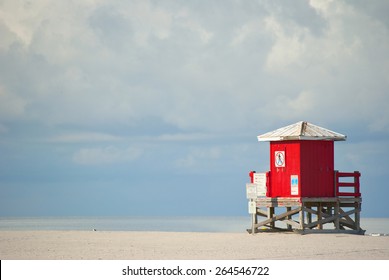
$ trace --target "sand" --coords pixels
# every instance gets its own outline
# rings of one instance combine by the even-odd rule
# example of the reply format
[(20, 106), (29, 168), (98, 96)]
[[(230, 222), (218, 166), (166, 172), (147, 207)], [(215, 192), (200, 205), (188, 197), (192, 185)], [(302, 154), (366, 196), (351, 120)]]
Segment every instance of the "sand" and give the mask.
[(225, 259), (238, 260), (262, 259), (273, 260), (281, 259), (286, 260), (291, 259), (304, 260), (309, 259), (338, 260), (355, 260), (359, 259), (384, 260), (389, 260), (389, 237), (385, 236), (380, 237), (345, 234), (311, 234), (301, 235), (293, 233), (260, 233), (252, 236), (246, 233), (203, 233), (169, 232), (152, 232), (56, 231), (0, 231), (0, 260), (69, 260), (73, 259), (80, 260), (136, 260), (221, 260)]

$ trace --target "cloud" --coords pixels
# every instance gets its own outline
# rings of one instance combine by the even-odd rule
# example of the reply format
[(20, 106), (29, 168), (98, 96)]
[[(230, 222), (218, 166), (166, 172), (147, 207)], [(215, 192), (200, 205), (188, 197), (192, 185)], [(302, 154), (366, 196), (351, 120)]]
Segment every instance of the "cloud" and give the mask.
[(284, 96), (279, 96), (277, 99), (277, 103), (273, 110), (273, 114), (278, 117), (287, 120), (291, 118), (296, 119), (301, 119), (305, 120), (306, 119), (315, 112), (314, 109), (317, 104), (315, 102), (318, 98), (313, 92), (305, 90), (296, 95), (292, 95), (292, 94)]
[[(35, 184), (54, 168), (61, 171), (52, 172), (53, 178), (61, 172), (74, 174), (74, 180), (93, 180), (97, 173), (83, 174), (82, 166), (101, 171), (99, 179), (114, 173), (120, 175), (122, 181), (140, 180), (135, 173), (144, 173), (145, 166), (165, 178), (172, 178), (176, 173), (185, 174), (195, 172), (199, 181), (215, 171), (232, 183), (231, 174), (244, 173), (255, 166), (259, 156), (261, 169), (266, 170), (267, 149), (256, 142), (256, 135), (301, 120), (309, 121), (347, 134), (349, 141), (360, 143), (349, 148), (343, 165), (361, 166), (369, 172), (370, 158), (376, 157), (377, 151), (369, 148), (377, 137), (386, 141), (389, 130), (389, 90), (389, 33), (388, 4), (384, 1), (320, 1), (316, 0), (276, 1), (151, 1), (145, 0), (125, 1), (113, 0), (57, 1), (37, 0), (29, 2), (2, 0), (0, 7), (0, 151), (8, 156), (1, 161), (3, 173), (25, 174), (26, 178), (36, 178)], [(135, 176), (119, 173), (130, 164)], [(353, 155), (355, 148), (363, 151), (363, 156)], [(386, 162), (381, 161), (382, 170), (387, 169)], [(35, 163), (39, 157), (43, 159), (38, 167)]]
[(170, 35), (171, 30), (172, 16), (171, 11), (165, 9), (157, 5), (153, 5), (150, 1), (133, 1), (129, 2), (118, 2), (100, 5), (90, 13), (88, 21), (101, 43), (109, 48), (124, 51), (125, 49), (119, 46), (122, 44), (130, 48), (134, 47), (127, 43), (133, 43), (138, 47), (146, 48), (151, 47), (150, 44), (154, 39), (161, 40), (167, 39)]
[(113, 146), (105, 146), (107, 147), (89, 148), (83, 148), (74, 153), (73, 157), (73, 161), (78, 164), (83, 165), (109, 165), (119, 163), (125, 163), (133, 161), (139, 158), (142, 154), (142, 150), (136, 147), (120, 148)]
[[(319, 33), (314, 33), (309, 29), (295, 21), (286, 20), (277, 13), (267, 16), (265, 20), (267, 32), (273, 36), (274, 43), (267, 57), (266, 64), (266, 70), (273, 75), (277, 75), (280, 81), (290, 88), (286, 90), (280, 90), (275, 99), (277, 103), (285, 95), (287, 100), (296, 97), (294, 92), (303, 92), (308, 88), (315, 102), (311, 110), (322, 119), (328, 122), (335, 122), (342, 120), (345, 124), (356, 121), (369, 123), (368, 127), (389, 131), (388, 123), (377, 123), (377, 120), (389, 119), (389, 112), (382, 107), (384, 99), (388, 98), (387, 90), (388, 80), (385, 76), (389, 69), (389, 63), (384, 58), (389, 50), (389, 31), (386, 23), (378, 18), (371, 18), (365, 14), (363, 8), (341, 1), (311, 1), (310, 3), (317, 13), (325, 22)], [(301, 109), (301, 117), (310, 115)], [(295, 103), (306, 104), (299, 102), (303, 100), (295, 99)], [(275, 108), (274, 104), (268, 108)]]
[[(2, 18), (0, 31), (4, 38), (0, 49), (2, 104), (10, 104), (1, 110), (3, 118), (33, 120), (54, 125), (105, 125), (115, 123), (136, 125), (145, 119), (154, 118), (185, 131), (241, 131), (250, 129), (253, 119), (261, 119), (274, 114), (274, 109), (280, 100), (309, 107), (326, 122), (332, 123), (339, 119), (351, 123), (355, 117), (366, 122), (369, 129), (385, 131), (389, 130), (389, 123), (381, 121), (389, 118), (384, 106), (387, 94), (389, 64), (383, 59), (388, 51), (389, 39), (388, 23), (375, 9), (369, 7), (369, 13), (365, 13), (364, 4), (344, 1), (296, 1), (294, 5), (262, 2), (248, 4), (243, 2), (226, 2), (223, 8), (213, 3), (205, 10), (191, 2), (181, 3), (142, 1), (121, 2), (89, 1), (75, 3), (36, 1), (23, 5), (5, 0), (0, 10)], [(294, 110), (298, 119), (311, 115), (305, 110)], [(298, 99), (301, 92), (310, 92), (311, 101)], [(227, 17), (225, 11), (235, 10), (233, 14)], [(330, 107), (334, 114), (327, 114)], [(352, 113), (359, 110), (358, 117)]]

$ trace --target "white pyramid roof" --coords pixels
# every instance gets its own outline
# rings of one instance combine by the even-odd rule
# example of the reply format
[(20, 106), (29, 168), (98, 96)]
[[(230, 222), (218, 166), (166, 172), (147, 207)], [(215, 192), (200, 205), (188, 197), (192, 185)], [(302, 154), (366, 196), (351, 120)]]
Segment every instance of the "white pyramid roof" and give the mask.
[(258, 136), (258, 141), (275, 141), (298, 140), (325, 140), (342, 141), (346, 140), (347, 136), (318, 126), (304, 121), (301, 121), (294, 124), (292, 124), (264, 134)]

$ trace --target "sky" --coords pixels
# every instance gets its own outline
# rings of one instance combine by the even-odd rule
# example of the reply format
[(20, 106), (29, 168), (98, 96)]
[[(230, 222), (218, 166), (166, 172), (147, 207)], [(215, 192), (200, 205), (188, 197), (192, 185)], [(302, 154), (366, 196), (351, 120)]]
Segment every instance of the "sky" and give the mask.
[(341, 171), (359, 170), (361, 174), (362, 217), (388, 217), (389, 119), (389, 2), (377, 0), (306, 1), (224, 0), (173, 1), (131, 0), (34, 1), (0, 0), (0, 216), (248, 216), (245, 187), (250, 169), (261, 173), (269, 170), (269, 142), (257, 142), (257, 135), (303, 120), (347, 135), (347, 141), (335, 143), (335, 168)]

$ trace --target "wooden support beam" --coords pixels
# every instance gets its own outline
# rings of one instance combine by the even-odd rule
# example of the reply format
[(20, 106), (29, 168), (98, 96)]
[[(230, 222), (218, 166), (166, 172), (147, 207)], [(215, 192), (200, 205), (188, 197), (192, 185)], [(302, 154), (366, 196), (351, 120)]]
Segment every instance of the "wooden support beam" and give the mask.
[(255, 225), (255, 227), (258, 227), (266, 225), (270, 223), (272, 223), (276, 221), (276, 220), (280, 220), (284, 219), (289, 215), (293, 215), (300, 212), (301, 211), (301, 207), (299, 207), (295, 209), (284, 213), (279, 215), (274, 216), (271, 218), (267, 218), (269, 219), (260, 222)]
[(318, 206), (318, 211), (317, 220), (319, 223), (318, 222), (317, 228), (319, 229), (323, 229), (323, 223), (319, 222), (320, 221), (322, 220), (322, 206), (320, 202)]
[[(330, 216), (332, 217), (329, 217), (322, 219), (316, 221), (306, 225), (307, 228), (313, 228), (319, 225), (323, 225), (323, 224), (331, 222), (337, 218), (334, 216)], [(317, 229), (321, 229), (323, 228), (319, 228)]]
[(275, 227), (275, 228), (268, 227), (264, 229), (262, 228), (257, 230), (256, 232), (267, 232), (265, 233), (274, 232), (282, 232), (291, 231), (284, 228)]
[(299, 211), (299, 220), (300, 224), (299, 225), (299, 229), (303, 230), (304, 228), (304, 207), (301, 207), (301, 211)]
[[(288, 230), (292, 230), (292, 228), (293, 224), (288, 223), (287, 221), (290, 221), (292, 219), (292, 215), (288, 215), (287, 218), (288, 219), (284, 221), (287, 223), (287, 228)], [(286, 207), (286, 211), (289, 212), (292, 210), (290, 206), (288, 207)]]
[(300, 198), (266, 198), (268, 197), (262, 198), (263, 197), (256, 199), (257, 207), (278, 207), (297, 206), (301, 205), (301, 203)]
[(283, 219), (285, 220), (280, 220), (283, 222), (287, 224), (289, 226), (287, 227), (289, 230), (293, 230), (292, 229), (293, 226), (297, 228), (301, 225), (295, 221), (291, 219)]
[[(327, 217), (332, 216), (332, 213), (331, 208), (333, 207), (328, 207), (328, 205), (326, 211), (321, 210), (321, 214), (323, 217)], [(319, 216), (319, 210), (315, 210), (310, 207), (304, 207), (304, 211), (308, 212), (309, 213), (317, 216), (318, 214)]]
[(303, 208), (306, 210), (307, 214), (307, 223), (311, 223), (312, 221), (312, 210), (311, 208), (307, 206), (308, 207)]
[(361, 229), (357, 230), (345, 230), (339, 229), (341, 230), (331, 229), (324, 229), (320, 230), (314, 229), (306, 229), (302, 230), (294, 230), (294, 232), (301, 234), (306, 234), (310, 233), (310, 234), (314, 233), (318, 234), (329, 233), (348, 234), (356, 234), (363, 235), (365, 232), (366, 231)]
[(257, 214), (263, 217), (267, 217), (267, 215), (268, 213), (263, 210), (262, 210), (258, 208), (257, 209)]
[(309, 213), (314, 215), (318, 215), (318, 211), (313, 209), (309, 207), (304, 207), (304, 211), (305, 211)]
[(255, 225), (257, 222), (257, 215), (254, 213), (253, 213), (251, 218), (252, 222), (251, 233), (254, 234), (255, 232)]
[(336, 198), (340, 201), (347, 201), (351, 202), (349, 201), (356, 202), (362, 202), (362, 198), (360, 197), (348, 197), (344, 198), (340, 197), (341, 198)]
[(354, 223), (354, 221), (348, 217), (350, 214), (354, 213), (355, 210), (352, 210), (345, 212), (342, 210), (343, 213), (341, 213), (337, 215), (331, 216), (327, 218), (319, 220), (320, 221), (313, 222), (309, 224), (306, 225), (307, 228), (311, 228), (314, 227), (319, 224), (322, 224), (331, 222), (338, 218), (343, 218), (343, 217), (347, 219), (349, 223)]
[(360, 203), (356, 203), (355, 210), (356, 210), (355, 215), (355, 221), (356, 229), (360, 229), (360, 219), (361, 205)]
[[(336, 197), (334, 198), (259, 198), (256, 201), (257, 209), (252, 220), (252, 229), (247, 230), (250, 232), (256, 232), (263, 231), (267, 232), (278, 231), (298, 231), (306, 233), (311, 231), (318, 232), (337, 232), (358, 233), (363, 231), (360, 226), (361, 197)], [(275, 216), (275, 207), (285, 207), (287, 212)], [(333, 223), (334, 229), (330, 231), (328, 228), (324, 229), (324, 225)], [(264, 221), (257, 221), (260, 216), (265, 217)], [(267, 229), (261, 230), (257, 228), (266, 227)], [(279, 226), (277, 222), (282, 222)], [(298, 218), (294, 215), (299, 215)]]
[(334, 216), (336, 217), (334, 221), (334, 225), (336, 230), (339, 230), (340, 228), (339, 220), (340, 222), (339, 214), (340, 212), (339, 203), (336, 203), (334, 207)]
[[(304, 207), (304, 211), (310, 213), (308, 214), (319, 216), (319, 211), (308, 207)], [(333, 216), (332, 214), (328, 214), (327, 212), (321, 212), (321, 216), (325, 218)]]
[(341, 202), (340, 207), (345, 208), (355, 208), (356, 207), (355, 203), (342, 203)]
[(351, 223), (354, 223), (354, 220), (349, 217), (350, 215), (355, 213), (356, 211), (356, 209), (353, 209), (349, 211), (345, 212), (344, 213), (343, 209), (339, 209), (340, 217), (342, 217), (343, 219), (343, 217)]
[[(269, 207), (268, 210), (268, 214), (267, 218), (270, 219), (272, 219), (274, 215), (274, 207)], [(276, 220), (272, 221), (270, 226), (273, 228), (275, 228), (275, 221)]]
[(344, 219), (340, 219), (339, 221), (341, 226), (344, 228), (343, 226), (346, 226), (352, 229), (357, 229), (357, 228), (354, 222), (350, 222), (350, 221)]

